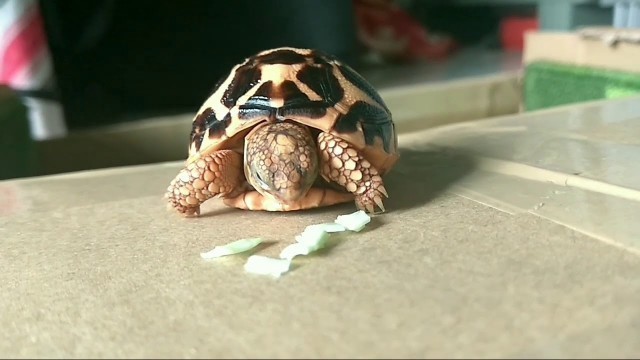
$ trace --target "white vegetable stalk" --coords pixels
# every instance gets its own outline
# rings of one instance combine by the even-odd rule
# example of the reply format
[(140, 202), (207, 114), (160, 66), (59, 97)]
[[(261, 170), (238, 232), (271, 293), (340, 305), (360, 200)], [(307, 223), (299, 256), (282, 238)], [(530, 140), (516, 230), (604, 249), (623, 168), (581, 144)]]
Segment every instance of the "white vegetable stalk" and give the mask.
[(345, 215), (339, 215), (335, 221), (338, 224), (344, 227), (348, 230), (358, 232), (362, 230), (371, 220), (370, 216), (364, 211), (360, 210), (351, 214)]
[(325, 246), (330, 234), (320, 227), (313, 227), (313, 225), (306, 228), (304, 232), (296, 236), (296, 242), (284, 248), (280, 254), (280, 258), (290, 260), (299, 255), (307, 255), (312, 252), (316, 251)]
[[(277, 278), (290, 270), (291, 263), (294, 257), (302, 255), (306, 255), (325, 247), (331, 233), (349, 231), (360, 232), (371, 220), (370, 216), (365, 212), (361, 210), (350, 214), (344, 215), (339, 215), (333, 223), (314, 224), (306, 227), (304, 231), (295, 237), (296, 242), (285, 247), (280, 254), (279, 258), (271, 258), (260, 255), (255, 255), (249, 256), (244, 266), (245, 272), (264, 275), (269, 275)], [(255, 247), (262, 242), (262, 238), (250, 238), (235, 241), (223, 246), (216, 246), (213, 250), (201, 254), (202, 259), (211, 259), (243, 252), (247, 251)]]
[(278, 278), (284, 273), (288, 272), (291, 264), (290, 260), (269, 258), (269, 257), (258, 255), (251, 255), (247, 260), (244, 266), (244, 270), (249, 273), (257, 274), (262, 275), (269, 275)]
[(239, 253), (247, 251), (252, 249), (258, 245), (262, 242), (262, 238), (251, 238), (247, 239), (241, 239), (222, 246), (218, 246), (214, 247), (211, 251), (200, 254), (203, 259), (212, 259), (220, 257)]
[(332, 223), (328, 223), (309, 225), (305, 230), (305, 231), (314, 230), (323, 230), (328, 233), (342, 232), (348, 230), (342, 225), (334, 222)]

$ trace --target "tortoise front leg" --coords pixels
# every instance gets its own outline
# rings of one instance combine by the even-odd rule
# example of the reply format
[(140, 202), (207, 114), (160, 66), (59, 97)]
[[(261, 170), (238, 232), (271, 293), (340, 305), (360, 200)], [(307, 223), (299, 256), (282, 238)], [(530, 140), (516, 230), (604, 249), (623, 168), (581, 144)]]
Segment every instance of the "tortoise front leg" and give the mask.
[(177, 176), (172, 180), (165, 195), (171, 207), (181, 214), (187, 216), (200, 214), (200, 205), (210, 198), (221, 196), (222, 197), (235, 196), (238, 192), (243, 190), (244, 177), (242, 167), (242, 155), (234, 151), (228, 150), (220, 150), (191, 163), (181, 170)]
[(347, 142), (329, 133), (320, 133), (318, 137), (318, 143), (320, 151), (322, 164), (320, 172), (323, 177), (328, 181), (334, 182), (345, 188), (349, 192), (355, 195), (355, 202), (358, 209), (367, 211), (369, 213), (376, 213), (376, 206), (381, 210), (378, 212), (385, 212), (383, 197), (388, 197), (382, 178), (376, 168), (368, 161), (352, 146)]

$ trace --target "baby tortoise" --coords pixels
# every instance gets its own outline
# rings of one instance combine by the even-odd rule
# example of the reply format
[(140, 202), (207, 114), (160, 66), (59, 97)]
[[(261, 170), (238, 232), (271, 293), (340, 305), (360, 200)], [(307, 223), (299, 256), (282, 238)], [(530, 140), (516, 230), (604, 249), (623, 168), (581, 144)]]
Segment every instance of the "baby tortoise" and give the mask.
[(199, 215), (201, 204), (209, 199), (221, 197), (226, 205), (246, 210), (289, 211), (307, 209), (354, 201), (358, 209), (371, 213), (384, 212), (383, 198), (388, 197), (382, 178), (396, 163), (399, 157), (395, 127), (390, 111), (376, 90), (358, 73), (332, 56), (316, 50), (283, 47), (260, 52), (238, 64), (217, 84), (213, 93), (200, 108), (192, 123), (188, 157), (185, 166), (171, 182), (166, 193), (170, 206), (184, 216)]

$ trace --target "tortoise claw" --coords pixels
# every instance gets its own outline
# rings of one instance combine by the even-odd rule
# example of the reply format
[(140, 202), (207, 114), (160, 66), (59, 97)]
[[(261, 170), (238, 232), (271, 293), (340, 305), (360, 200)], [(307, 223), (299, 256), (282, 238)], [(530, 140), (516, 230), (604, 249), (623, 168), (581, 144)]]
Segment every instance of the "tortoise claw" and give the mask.
[(367, 203), (365, 206), (366, 210), (370, 213), (374, 213), (375, 210), (373, 205), (371, 203)]
[(385, 208), (382, 200), (379, 196), (375, 196), (373, 200), (374, 200), (375, 204), (379, 207), (382, 212), (385, 212)]

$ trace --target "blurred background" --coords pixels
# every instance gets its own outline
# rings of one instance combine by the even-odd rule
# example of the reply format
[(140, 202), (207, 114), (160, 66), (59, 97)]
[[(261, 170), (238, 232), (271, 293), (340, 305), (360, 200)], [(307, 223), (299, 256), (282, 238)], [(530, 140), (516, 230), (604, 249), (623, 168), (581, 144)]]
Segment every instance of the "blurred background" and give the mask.
[[(524, 33), (532, 31), (570, 32), (585, 26), (631, 26), (638, 19), (640, 6), (632, 1), (574, 0), (246, 0), (221, 1), (187, 0), (181, 2), (105, 0), (0, 0), (0, 80), (4, 86), (0, 95), (0, 121), (2, 126), (0, 179), (96, 168), (182, 159), (185, 154), (190, 118), (211, 91), (214, 84), (236, 63), (260, 50), (280, 46), (317, 48), (332, 53), (361, 72), (380, 90), (444, 83), (523, 70)], [(409, 95), (397, 95), (398, 102)], [(512, 91), (520, 91), (516, 82)]]

